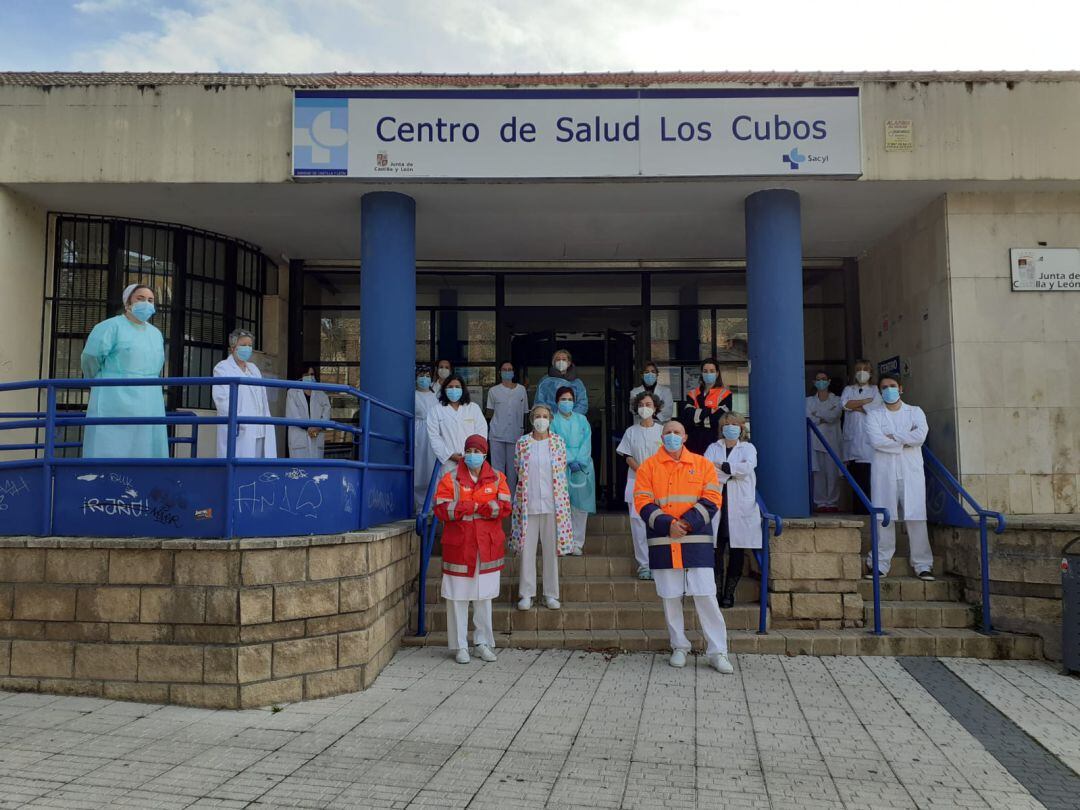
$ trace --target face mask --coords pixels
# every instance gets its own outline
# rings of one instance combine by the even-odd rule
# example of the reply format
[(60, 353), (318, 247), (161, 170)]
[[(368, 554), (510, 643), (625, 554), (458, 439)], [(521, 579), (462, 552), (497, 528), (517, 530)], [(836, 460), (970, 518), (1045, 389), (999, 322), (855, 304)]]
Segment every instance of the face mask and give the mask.
[(143, 323), (147, 322), (155, 314), (156, 310), (154, 303), (146, 301), (140, 301), (131, 306), (131, 311), (133, 316)]
[(651, 407), (645, 406), (639, 407), (637, 412), (639, 416), (642, 420), (646, 420), (651, 418), (655, 414), (655, 409)]
[(313, 383), (316, 381), (314, 376), (310, 375), (305, 375), (302, 377), (302, 381), (308, 383)]
[(865, 385), (869, 381), (870, 377), (870, 373), (864, 370), (860, 370), (855, 373), (855, 381), (861, 385)]
[(430, 389), (432, 382), (430, 376), (422, 376), (417, 378), (417, 385), (419, 389), (425, 391)]
[(741, 426), (734, 424), (727, 424), (722, 427), (722, 434), (725, 439), (733, 441), (738, 440), (741, 434)]
[(823, 391), (828, 389), (830, 384), (829, 380), (814, 380), (814, 387), (819, 391)]
[(450, 369), (445, 367), (437, 369), (437, 373), (440, 380), (447, 379), (450, 375)]
[(253, 353), (253, 348), (250, 346), (239, 346), (236, 350), (236, 357), (246, 363), (251, 357)]
[(706, 386), (710, 387), (716, 382), (718, 375), (714, 372), (707, 372), (702, 374), (702, 381)]
[(898, 387), (888, 387), (883, 389), (882, 390), (881, 394), (883, 401), (887, 404), (894, 404), (900, 400), (900, 391)]
[(565, 373), (569, 367), (569, 362), (565, 360), (559, 360), (554, 363), (555, 369), (561, 373)]
[(462, 398), (463, 389), (459, 387), (455, 388), (446, 388), (446, 398), (452, 403), (456, 403)]
[(662, 442), (665, 449), (672, 453), (677, 452), (682, 448), (684, 439), (681, 435), (674, 433), (670, 433), (663, 435)]
[(500, 375), (503, 382), (509, 382), (513, 380), (514, 375), (514, 371), (510, 370), (504, 370), (500, 371)]
[(574, 402), (571, 400), (560, 400), (558, 403), (558, 410), (563, 414), (569, 414), (573, 412), (574, 408)]
[(652, 372), (645, 372), (643, 375), (643, 381), (646, 386), (652, 386), (656, 384), (657, 380), (657, 374)]
[(540, 433), (547, 433), (551, 422), (548, 417), (537, 417), (533, 419), (532, 424), (535, 430)]
[(464, 455), (465, 462), (468, 468), (473, 471), (479, 470), (483, 465), (485, 458), (484, 454), (476, 452), (469, 452)]

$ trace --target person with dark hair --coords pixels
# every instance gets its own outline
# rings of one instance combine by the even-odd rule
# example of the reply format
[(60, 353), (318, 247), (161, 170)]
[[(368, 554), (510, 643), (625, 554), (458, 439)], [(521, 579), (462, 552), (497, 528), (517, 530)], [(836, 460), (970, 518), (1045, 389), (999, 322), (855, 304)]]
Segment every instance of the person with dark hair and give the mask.
[(633, 405), (637, 422), (626, 430), (616, 450), (617, 454), (623, 457), (629, 468), (624, 496), (629, 509), (631, 535), (635, 559), (637, 563), (637, 575), (640, 580), (651, 580), (652, 576), (649, 566), (648, 547), (645, 524), (634, 507), (634, 491), (636, 471), (645, 460), (655, 454), (661, 447), (662, 426), (655, 418), (661, 407), (657, 396), (645, 390), (640, 390), (634, 399)]
[[(928, 434), (928, 424), (923, 410), (902, 401), (899, 379), (883, 374), (878, 381), (884, 406), (869, 411), (866, 425), (868, 440), (874, 451), (871, 475), (875, 506), (887, 508), (892, 518), (888, 526), (879, 528), (879, 572), (883, 576), (888, 574), (895, 549), (895, 524), (902, 520), (907, 531), (911, 564), (917, 576), (924, 581), (933, 581), (933, 554), (928, 540), (925, 478), (923, 466), (922, 447)], [(872, 578), (872, 558), (868, 553), (866, 578)]]
[(575, 409), (575, 389), (570, 386), (563, 386), (556, 391), (557, 410), (551, 428), (552, 432), (561, 437), (566, 444), (567, 466), (567, 479), (569, 491), (574, 538), (571, 554), (581, 557), (585, 540), (588, 514), (595, 513), (595, 473), (591, 456), (592, 446), (591, 427), (586, 417)]
[[(814, 393), (806, 398), (806, 416), (818, 429), (833, 450), (839, 455), (842, 451), (841, 442), (842, 438), (840, 421), (842, 414), (842, 405), (839, 397), (829, 390), (831, 379), (823, 369), (815, 373)], [(812, 439), (811, 465), (813, 480), (814, 508), (819, 512), (838, 512), (840, 471), (836, 463), (832, 460), (820, 439), (815, 434)]]
[(471, 402), (469, 393), (460, 374), (451, 374), (445, 381), (439, 394), (439, 407), (432, 408), (427, 417), (426, 424), (431, 450), (443, 468), (443, 473), (450, 472), (463, 457), (466, 437), (476, 434), (487, 439), (488, 425), (479, 406)]
[(493, 467), (506, 475), (512, 493), (515, 488), (517, 479), (514, 460), (516, 442), (523, 434), (524, 417), (529, 411), (526, 388), (514, 381), (514, 365), (510, 362), (503, 362), (500, 366), (500, 383), (490, 388), (487, 393), (486, 408), (491, 415), (489, 438), (491, 447), (490, 462)]
[(452, 362), (446, 359), (439, 359), (436, 364), (436, 377), (431, 386), (432, 392), (438, 397), (441, 393), (442, 388), (454, 371)]
[(439, 406), (438, 398), (432, 391), (432, 379), (430, 366), (423, 364), (416, 366), (414, 401), (414, 502), (417, 513), (422, 509), (436, 464), (427, 429), (427, 420), (432, 411)]
[(656, 408), (654, 419), (661, 425), (673, 417), (674, 401), (672, 391), (668, 387), (658, 383), (658, 367), (656, 363), (650, 360), (644, 364), (642, 379), (642, 385), (633, 388), (630, 393), (630, 407), (635, 424), (640, 424), (640, 418), (637, 413), (638, 406), (635, 401), (639, 394), (646, 392), (655, 397), (654, 407)]
[(551, 365), (547, 373), (538, 384), (533, 404), (545, 404), (554, 411), (557, 407), (557, 393), (563, 386), (572, 388), (575, 402), (574, 411), (585, 416), (588, 411), (588, 396), (584, 383), (578, 377), (571, 353), (563, 348), (553, 352)]
[[(291, 388), (287, 391), (285, 414), (287, 419), (319, 421), (331, 421), (331, 407), (329, 399), (325, 391), (302, 388)], [(287, 441), (289, 458), (324, 458), (326, 428), (289, 426), (287, 430)], [(301, 381), (307, 383), (317, 382), (315, 367), (308, 367), (302, 372)]]
[[(879, 389), (872, 382), (871, 364), (866, 359), (857, 359), (853, 367), (852, 383), (846, 386), (840, 396), (843, 409), (843, 458), (853, 478), (867, 496), (871, 498), (871, 464), (873, 457), (873, 449), (869, 444), (866, 431), (867, 416), (872, 409), (882, 405)], [(859, 499), (853, 497), (853, 510), (858, 514), (867, 514), (866, 508)]]
[(701, 379), (699, 385), (689, 391), (682, 412), (687, 434), (686, 446), (692, 453), (701, 454), (718, 438), (719, 417), (732, 411), (733, 393), (724, 386), (716, 358), (707, 358), (700, 363)]
[[(148, 378), (160, 376), (165, 357), (163, 335), (149, 320), (155, 314), (154, 291), (142, 284), (130, 284), (122, 293), (122, 312), (95, 325), (85, 343), (80, 359), (83, 376), (89, 379), (118, 378)], [(161, 425), (95, 425), (84, 428), (82, 455), (86, 458), (169, 458), (167, 426)], [(86, 414), (88, 418), (165, 416), (164, 399), (159, 386), (103, 387), (92, 387)]]

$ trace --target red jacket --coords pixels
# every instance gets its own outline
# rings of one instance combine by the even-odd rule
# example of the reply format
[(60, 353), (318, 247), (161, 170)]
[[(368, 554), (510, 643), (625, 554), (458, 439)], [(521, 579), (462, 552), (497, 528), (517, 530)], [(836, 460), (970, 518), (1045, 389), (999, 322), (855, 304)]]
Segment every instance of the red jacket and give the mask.
[(485, 462), (480, 471), (478, 479), (475, 483), (463, 459), (454, 471), (449, 472), (442, 477), (436, 489), (434, 512), (444, 524), (442, 543), (443, 575), (469, 577), (475, 576), (478, 557), (480, 573), (488, 573), (502, 570), (504, 563), (505, 537), (501, 520), (511, 513), (511, 498), (506, 478)]

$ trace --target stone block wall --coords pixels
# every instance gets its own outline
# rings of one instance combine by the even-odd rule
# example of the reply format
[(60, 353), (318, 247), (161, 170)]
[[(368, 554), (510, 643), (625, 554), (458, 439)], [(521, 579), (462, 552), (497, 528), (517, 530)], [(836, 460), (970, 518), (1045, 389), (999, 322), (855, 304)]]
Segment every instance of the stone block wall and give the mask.
[(785, 519), (783, 533), (771, 542), (770, 569), (770, 602), (772, 626), (778, 628), (805, 629), (829, 629), (861, 627), (863, 623), (863, 600), (858, 591), (858, 582), (862, 575), (860, 521), (816, 518), (812, 519)]
[(407, 598), (416, 591), (417, 539), (409, 521), (363, 532), (319, 537), (222, 541), (21, 538), (0, 540), (0, 689), (37, 691), (219, 708), (255, 707), (334, 695), (367, 687), (395, 652), (406, 624)]

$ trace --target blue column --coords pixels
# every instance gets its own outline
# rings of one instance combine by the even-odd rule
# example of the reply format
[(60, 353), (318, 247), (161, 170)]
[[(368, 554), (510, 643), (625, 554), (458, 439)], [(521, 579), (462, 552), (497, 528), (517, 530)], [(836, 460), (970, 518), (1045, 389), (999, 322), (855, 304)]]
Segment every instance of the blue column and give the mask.
[(806, 429), (805, 424), (805, 376), (800, 196), (792, 190), (762, 190), (749, 196), (745, 202), (749, 355), (750, 361), (750, 405), (753, 441), (758, 451), (758, 489), (770, 510), (785, 517), (801, 517), (809, 515)]
[[(416, 275), (415, 254), (415, 202), (411, 197), (395, 192), (374, 192), (363, 195), (361, 202), (361, 278), (360, 389), (391, 406), (412, 412), (414, 405)], [(400, 463), (401, 451), (384, 442), (372, 442), (371, 460)], [(388, 414), (375, 418), (373, 426), (376, 431), (400, 434), (401, 420), (387, 419)]]

